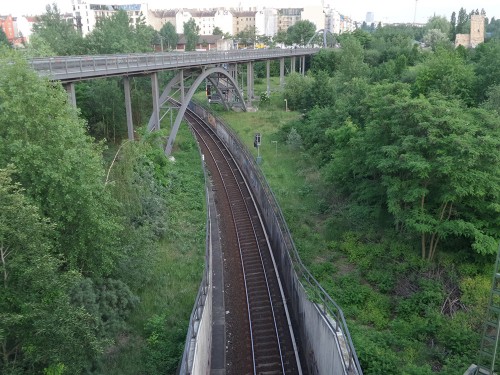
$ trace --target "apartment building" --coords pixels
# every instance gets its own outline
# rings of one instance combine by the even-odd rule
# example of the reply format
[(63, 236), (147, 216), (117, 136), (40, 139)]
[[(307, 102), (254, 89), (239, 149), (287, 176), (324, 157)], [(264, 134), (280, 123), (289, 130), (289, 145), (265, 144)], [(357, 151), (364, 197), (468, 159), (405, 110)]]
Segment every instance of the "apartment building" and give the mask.
[(147, 18), (150, 26), (159, 31), (165, 24), (170, 22), (174, 27), (176, 24), (176, 18), (177, 10), (148, 10), (148, 14)]
[(124, 4), (120, 5), (114, 5), (93, 3), (89, 3), (85, 0), (72, 0), (74, 25), (84, 36), (90, 33), (94, 28), (97, 21), (101, 18), (105, 18), (110, 17), (118, 11), (123, 10), (127, 13), (131, 25), (135, 26), (144, 19), (147, 23), (148, 7), (147, 3)]
[(255, 19), (257, 11), (233, 11), (233, 26), (232, 35), (236, 35), (238, 33), (242, 31), (256, 27)]
[(8, 40), (11, 42), (15, 39), (16, 36), (14, 26), (14, 18), (10, 15), (6, 16), (0, 16), (0, 26), (5, 34)]
[(277, 10), (278, 20), (277, 25), (278, 23), (278, 31), (286, 31), (290, 26), (294, 25), (297, 21), (301, 20), (301, 16), (302, 8), (283, 8)]
[(214, 17), (214, 22), (215, 26), (220, 28), (221, 29), (223, 33), (232, 34), (233, 34), (233, 15), (231, 11), (223, 8), (221, 9), (216, 10)]

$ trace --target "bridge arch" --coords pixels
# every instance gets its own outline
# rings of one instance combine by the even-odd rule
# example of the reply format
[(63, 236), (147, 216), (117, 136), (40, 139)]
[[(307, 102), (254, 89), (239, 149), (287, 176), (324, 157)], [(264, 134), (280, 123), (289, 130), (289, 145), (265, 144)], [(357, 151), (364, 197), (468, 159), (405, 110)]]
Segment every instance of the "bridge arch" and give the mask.
[[(246, 106), (242, 95), (238, 87), (238, 84), (227, 70), (219, 67), (215, 67), (203, 71), (196, 79), (189, 89), (182, 102), (176, 117), (165, 148), (165, 155), (170, 155), (180, 125), (186, 111), (188, 105), (201, 83), (207, 78), (211, 81), (210, 75), (215, 74), (221, 74), (227, 78), (230, 85), (235, 92), (243, 106), (243, 110), (246, 111)], [(170, 81), (161, 95), (159, 100), (160, 106), (167, 102), (170, 92), (174, 86), (182, 81), (183, 72), (181, 71)], [(151, 131), (159, 128), (158, 124), (155, 124), (154, 115), (151, 115), (148, 125), (148, 130)], [(229, 107), (228, 103), (224, 101), (224, 107), (228, 109)], [(215, 85), (216, 90), (219, 92), (220, 89)]]
[(310, 39), (307, 44), (308, 45), (310, 45), (313, 39), (318, 35), (320, 35), (321, 32), (323, 36), (323, 47), (326, 48), (327, 46), (327, 42), (326, 37), (329, 32), (333, 37), (334, 35), (334, 34), (328, 30), (324, 29), (321, 29), (317, 31), (316, 32)]

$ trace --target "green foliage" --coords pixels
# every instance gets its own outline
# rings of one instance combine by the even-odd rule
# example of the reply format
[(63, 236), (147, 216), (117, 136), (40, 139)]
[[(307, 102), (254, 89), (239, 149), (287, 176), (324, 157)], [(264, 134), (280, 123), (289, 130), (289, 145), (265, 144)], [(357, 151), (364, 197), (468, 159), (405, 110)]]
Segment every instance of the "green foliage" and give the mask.
[(314, 57), (311, 62), (310, 71), (314, 73), (321, 71), (327, 72), (329, 76), (332, 76), (337, 67), (338, 62), (339, 58), (339, 54), (338, 51), (329, 49), (321, 49)]
[(163, 40), (165, 44), (163, 49), (167, 48), (169, 50), (175, 49), (177, 45), (179, 37), (177, 33), (176, 32), (175, 27), (172, 23), (168, 22), (162, 26), (159, 33), (162, 38), (163, 36)]
[(360, 42), (355, 37), (348, 35), (342, 39), (341, 43), (342, 47), (337, 70), (336, 77), (339, 81), (349, 81), (350, 79), (362, 77), (368, 75), (368, 65), (363, 61), (364, 57), (363, 48)]
[(120, 84), (120, 80), (116, 78), (109, 78), (82, 82), (76, 84), (76, 93), (78, 100), (78, 106), (81, 111), (82, 115), (86, 120), (88, 124), (88, 132), (97, 139), (104, 138), (115, 142), (125, 136), (126, 127), (125, 126), (126, 121), (125, 116), (124, 94)]
[(451, 47), (451, 43), (449, 42), (448, 35), (440, 30), (438, 29), (432, 29), (428, 30), (423, 39), (426, 45), (431, 47), (433, 51), (436, 51), (438, 47)]
[(469, 18), (470, 18), (465, 8), (460, 8), (458, 15), (455, 31), (456, 34), (465, 34), (469, 33), (470, 27), (470, 22)]
[(30, 38), (30, 42), (27, 47), (25, 53), (26, 57), (31, 58), (41, 57), (45, 57), (57, 55), (57, 53), (53, 50), (51, 45), (42, 37), (37, 34), (33, 34)]
[(124, 10), (120, 10), (109, 17), (99, 19), (95, 27), (89, 35), (85, 39), (88, 50), (91, 54), (111, 54), (120, 53), (149, 52), (152, 50), (151, 46), (154, 38), (155, 32), (153, 28), (142, 23), (138, 23), (135, 27), (130, 25), (128, 15)]
[(498, 85), (490, 86), (486, 94), (487, 96), (487, 100), (483, 103), (483, 107), (490, 110), (495, 111), (500, 115), (500, 84), (496, 84)]
[(302, 144), (302, 139), (295, 128), (292, 128), (290, 132), (287, 137), (286, 143), (290, 149), (294, 150), (298, 150), (301, 148)]
[(64, 275), (58, 272), (60, 261), (52, 254), (52, 250), (55, 228), (48, 220), (44, 219), (40, 210), (32, 203), (18, 183), (14, 183), (11, 176), (16, 171), (0, 169), (0, 270), (2, 277), (0, 307), (0, 334), (1, 348), (0, 371), (6, 374), (33, 371), (41, 372), (47, 365), (51, 368), (67, 368), (70, 373), (78, 373), (102, 351), (104, 342), (96, 337), (92, 330), (94, 322), (92, 318), (82, 310), (70, 304), (69, 290), (78, 280), (78, 275), (74, 273)]
[[(104, 187), (103, 181), (104, 173), (100, 154), (101, 147), (94, 144), (91, 138), (85, 134), (85, 123), (78, 118), (76, 110), (67, 105), (67, 94), (61, 87), (39, 78), (36, 73), (30, 70), (21, 58), (13, 55), (3, 58), (0, 68), (0, 101), (2, 108), (0, 115), (0, 167), (12, 163), (16, 168), (16, 178), (40, 207), (45, 216), (56, 226), (56, 235), (57, 243), (54, 250), (63, 261), (63, 267), (68, 270), (77, 270), (87, 275), (100, 275), (109, 273), (113, 268), (119, 256), (116, 235), (120, 228), (113, 214), (116, 204)], [(13, 59), (16, 64), (5, 64), (6, 59)]]
[(287, 78), (287, 80), (284, 92), (284, 98), (287, 99), (287, 104), (289, 109), (294, 109), (299, 110), (303, 108), (309, 108), (309, 98), (312, 91), (311, 90), (313, 83), (313, 79), (310, 77), (302, 75), (298, 73), (291, 73)]
[(189, 322), (174, 320), (165, 315), (156, 315), (148, 320), (145, 330), (147, 337), (147, 347), (144, 353), (146, 360), (146, 366), (147, 373), (152, 375), (168, 373), (170, 374), (175, 373), (179, 363), (179, 359), (182, 355), (184, 347), (184, 342), (186, 335), (185, 326)]
[(4, 31), (3, 32), (3, 28), (0, 28), (0, 48), (9, 47), (11, 47), (11, 45)]
[(430, 17), (425, 26), (426, 31), (434, 30), (438, 30), (443, 33), (443, 34), (448, 35), (450, 31), (451, 23), (445, 17), (439, 16)]
[(94, 282), (88, 278), (83, 278), (78, 285), (75, 285), (71, 293), (72, 304), (83, 309), (89, 314), (94, 317), (98, 324), (94, 327), (96, 336), (109, 337), (113, 337), (125, 328), (125, 320), (138, 303), (138, 299), (122, 281), (113, 279), (105, 279)]
[(40, 44), (46, 44), (49, 48), (43, 50), (48, 50), (53, 51), (55, 55), (80, 55), (84, 53), (84, 45), (82, 36), (75, 30), (72, 23), (66, 21), (61, 14), (56, 4), (46, 5), (46, 12), (38, 17), (36, 22), (33, 26), (33, 30), (35, 38), (34, 43), (37, 45), (36, 50), (40, 50)]
[[(495, 143), (498, 121), (486, 113), (476, 110), (466, 110), (458, 103), (435, 95), (431, 99), (411, 97), (407, 86), (400, 84), (386, 84), (375, 87), (362, 105), (370, 110), (359, 127), (347, 121), (343, 126), (336, 126), (327, 132), (332, 137), (334, 150), (327, 176), (336, 187), (368, 205), (387, 205), (388, 212), (394, 216), (396, 228), (403, 227), (422, 235), (422, 256), (433, 258), (438, 238), (459, 237), (470, 239), (473, 247), (478, 253), (490, 253), (496, 251), (493, 219), (487, 227), (481, 217), (495, 217), (497, 196), (496, 181), (499, 172), (494, 161), (498, 157)], [(482, 205), (476, 198), (481, 196), (489, 202)], [(458, 161), (462, 168), (453, 168)]]
[(270, 98), (267, 92), (262, 92), (259, 97), (259, 101), (260, 105), (258, 106), (262, 107), (266, 107), (270, 105)]
[(453, 51), (449, 51), (444, 49), (438, 49), (435, 53), (429, 56), (428, 59), (421, 64), (416, 69), (416, 79), (414, 87), (416, 94), (421, 94), (428, 95), (434, 91), (439, 92), (449, 98), (459, 98), (468, 104), (472, 104), (473, 94), (473, 85), (475, 78), (474, 72), (472, 66), (464, 63), (464, 59), (462, 58)]
[(307, 44), (312, 37), (315, 33), (316, 29), (316, 25), (310, 21), (305, 20), (298, 21), (287, 29), (287, 44), (290, 45), (294, 44), (303, 45)]
[(185, 22), (183, 26), (183, 30), (184, 36), (186, 41), (184, 42), (186, 43), (185, 48), (186, 51), (194, 51), (198, 42), (199, 36), (199, 28), (193, 18), (192, 18)]
[(476, 91), (477, 103), (482, 103), (485, 99), (490, 86), (496, 85), (500, 84), (500, 68), (497, 60), (500, 59), (500, 39), (494, 39), (487, 43), (481, 44), (477, 47), (474, 59), (475, 63), (474, 68), (477, 77), (476, 84)]

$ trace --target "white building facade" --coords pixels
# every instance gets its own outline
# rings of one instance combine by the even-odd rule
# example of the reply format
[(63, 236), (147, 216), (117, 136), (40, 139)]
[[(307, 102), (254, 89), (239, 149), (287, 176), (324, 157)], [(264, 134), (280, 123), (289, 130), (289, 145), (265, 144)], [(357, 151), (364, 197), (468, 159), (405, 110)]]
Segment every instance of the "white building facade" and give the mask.
[(316, 31), (320, 30), (325, 28), (325, 12), (323, 6), (305, 6), (301, 13), (301, 19), (302, 21), (306, 20), (312, 22), (316, 27)]
[(278, 28), (278, 13), (277, 9), (269, 9), (267, 8), (256, 12), (255, 17), (255, 24), (257, 35), (263, 35), (271, 37), (277, 34)]
[(223, 33), (232, 34), (233, 28), (233, 16), (230, 10), (222, 9), (217, 9), (214, 15), (214, 23), (215, 27), (219, 27), (222, 31)]
[(98, 19), (110, 17), (118, 11), (123, 10), (127, 13), (131, 25), (136, 26), (141, 20), (145, 20), (147, 24), (148, 7), (147, 3), (126, 4), (120, 5), (114, 5), (94, 3), (89, 3), (84, 0), (72, 0), (74, 26), (85, 36), (90, 33), (94, 28)]

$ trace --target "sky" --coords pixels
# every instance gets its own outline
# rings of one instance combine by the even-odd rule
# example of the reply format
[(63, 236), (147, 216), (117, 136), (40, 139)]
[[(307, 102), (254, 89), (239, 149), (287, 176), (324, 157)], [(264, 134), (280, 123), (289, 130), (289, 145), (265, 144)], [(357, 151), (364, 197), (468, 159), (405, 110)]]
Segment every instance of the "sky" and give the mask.
[[(370, 0), (349, 0), (345, 1), (323, 0), (324, 4), (329, 4), (333, 8), (357, 21), (364, 21), (368, 12), (373, 12), (376, 20), (384, 23), (401, 22), (410, 22), (425, 23), (432, 15), (444, 16), (449, 19), (453, 11), (458, 12), (462, 6), (468, 11), (484, 8), (488, 17), (500, 18), (500, 0), (380, 0), (376, 1)], [(271, 2), (263, 0), (185, 0), (181, 4), (186, 8), (205, 8), (218, 6), (235, 7), (263, 7), (271, 3), (274, 8), (287, 7), (321, 6), (322, 0), (275, 0)], [(0, 0), (0, 15), (12, 14), (13, 16), (26, 15), (34, 15), (44, 13), (46, 3), (56, 2), (62, 11), (71, 11), (71, 0)], [(149, 0), (149, 9), (165, 9), (172, 8), (170, 0)], [(140, 3), (142, 0), (85, 0), (88, 2), (113, 4), (128, 3)]]

